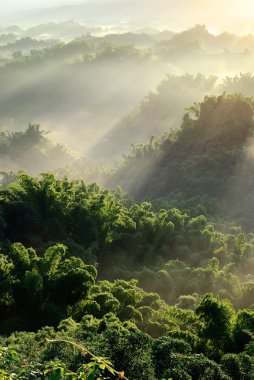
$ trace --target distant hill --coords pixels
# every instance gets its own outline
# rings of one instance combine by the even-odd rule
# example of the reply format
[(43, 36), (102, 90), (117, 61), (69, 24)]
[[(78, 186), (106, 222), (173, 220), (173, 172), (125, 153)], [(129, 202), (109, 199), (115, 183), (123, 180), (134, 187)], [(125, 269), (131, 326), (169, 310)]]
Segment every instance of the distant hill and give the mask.
[[(185, 108), (195, 101), (201, 101), (206, 94), (219, 95), (221, 91), (238, 92), (253, 96), (253, 77), (241, 75), (231, 81), (230, 77), (241, 70), (252, 71), (254, 59), (253, 36), (239, 36), (226, 33), (216, 36), (212, 35), (204, 25), (198, 25), (186, 31), (175, 33), (168, 31), (147, 34), (139, 32), (113, 33), (94, 37), (93, 32), (102, 33), (103, 27), (90, 27), (76, 22), (52, 22), (28, 28), (0, 28), (0, 130), (17, 130), (28, 122), (39, 123), (45, 128), (54, 132), (56, 140), (68, 145), (98, 165), (111, 165), (130, 152), (131, 146), (148, 142), (151, 136), (159, 136), (180, 124)], [(216, 83), (225, 75), (225, 71), (227, 76), (221, 89)], [(73, 34), (83, 33), (80, 37), (69, 41)], [(209, 75), (212, 66), (214, 76)]]
[[(91, 0), (89, 1), (84, 1), (79, 4), (67, 3), (67, 5), (55, 7), (47, 7), (47, 3), (42, 9), (34, 9), (19, 11), (21, 12), (3, 13), (0, 17), (0, 23), (5, 24), (19, 23), (33, 25), (39, 22), (75, 20), (98, 24), (106, 24), (119, 23), (128, 20), (143, 22), (147, 25), (155, 23), (159, 23), (165, 25), (171, 30), (178, 30), (183, 28), (187, 28), (196, 23), (204, 23), (218, 30), (229, 30), (233, 32), (243, 32), (247, 30), (253, 30), (253, 24), (251, 16), (251, 12), (248, 12), (249, 6), (249, 0), (242, 0), (240, 10), (229, 0), (220, 1), (216, 0), (211, 4), (207, 1), (192, 2), (188, 0), (179, 0), (176, 2), (171, 0)], [(220, 14), (227, 14), (227, 19), (221, 20)], [(244, 17), (239, 17), (240, 12)]]
[(239, 94), (225, 95), (217, 96), (207, 96), (202, 103), (197, 103), (186, 112), (180, 129), (160, 140), (152, 138), (149, 144), (134, 147), (133, 154), (127, 157), (120, 168), (116, 171), (111, 179), (111, 184), (118, 184), (137, 199), (157, 199), (165, 196), (168, 200), (179, 197), (184, 201), (201, 197), (213, 203), (212, 213), (217, 215), (224, 214), (235, 220), (246, 228), (253, 228), (253, 220), (254, 202), (253, 193), (254, 179), (253, 175), (254, 163), (252, 151), (253, 147), (254, 123), (253, 119), (254, 111), (254, 98), (249, 98)]
[[(44, 20), (58, 20), (56, 21), (73, 19), (81, 21), (87, 21), (95, 23), (104, 23), (119, 22), (125, 20), (162, 20), (173, 21), (176, 16), (181, 16), (182, 6), (186, 4), (186, 0), (181, 0), (177, 4), (171, 0), (141, 0), (137, 1), (133, 0), (94, 0), (90, 1), (87, 1), (80, 4), (68, 4), (61, 6), (31, 11), (27, 15), (27, 19), (32, 16), (37, 20), (43, 21)], [(175, 15), (173, 17), (172, 10)]]
[(131, 145), (145, 144), (150, 140), (151, 136), (161, 136), (171, 130), (177, 129), (181, 123), (183, 117), (187, 107), (194, 102), (198, 102), (202, 101), (205, 95), (219, 95), (223, 91), (229, 93), (240, 92), (248, 96), (254, 96), (254, 77), (249, 73), (233, 76), (235, 77), (226, 77), (222, 80), (215, 76), (195, 75), (186, 74), (184, 75), (167, 75), (164, 80), (160, 82), (154, 91), (149, 92), (142, 102), (138, 105), (111, 129), (104, 137), (104, 141), (98, 141), (93, 148), (93, 155), (101, 158), (105, 161), (114, 159), (115, 161), (120, 160), (122, 155), (129, 152)]
[(38, 174), (46, 170), (51, 171), (62, 168), (71, 163), (75, 160), (74, 156), (67, 148), (62, 145), (53, 143), (50, 139), (47, 138), (47, 132), (40, 129), (39, 125), (31, 125), (30, 123), (26, 130), (17, 132), (0, 132), (0, 173), (4, 172), (15, 171), (15, 172), (24, 170), (30, 173)]

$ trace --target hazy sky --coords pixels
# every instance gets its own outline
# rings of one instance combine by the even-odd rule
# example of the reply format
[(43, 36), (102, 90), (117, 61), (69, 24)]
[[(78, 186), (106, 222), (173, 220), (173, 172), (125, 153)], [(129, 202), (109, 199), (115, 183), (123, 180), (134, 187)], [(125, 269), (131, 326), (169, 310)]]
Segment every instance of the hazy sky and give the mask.
[(55, 6), (65, 4), (69, 1), (59, 0), (10, 0), (5, 3), (6, 4), (1, 4), (1, 8), (3, 7), (7, 9), (7, 8), (11, 9), (21, 9), (25, 7), (32, 8), (44, 6)]
[[(139, 19), (141, 15), (148, 15), (147, 20), (155, 17), (163, 19), (164, 22), (168, 20), (172, 23), (173, 18), (176, 24), (189, 26), (198, 23), (203, 23), (212, 29), (220, 31), (226, 30), (241, 33), (254, 32), (254, 0), (158, 0), (7, 0), (9, 1), (0, 0), (0, 23), (3, 20), (5, 15), (9, 14), (9, 17), (4, 20), (8, 22), (15, 14), (14, 20), (19, 11), (24, 14), (28, 9), (56, 7), (67, 4), (73, 5), (88, 2), (91, 4), (97, 4), (97, 11), (96, 15), (101, 11), (110, 17), (111, 11), (114, 13), (116, 7), (120, 15), (120, 21), (126, 18)], [(125, 6), (121, 6), (121, 2), (125, 2)], [(68, 18), (73, 18), (70, 13)], [(115, 2), (115, 7), (111, 4)], [(129, 9), (126, 3), (130, 5)], [(125, 14), (130, 10), (129, 14)]]
[(82, 0), (7, 0), (9, 1), (4, 2), (6, 1), (1, 2), (0, 7), (0, 11), (12, 11), (26, 9), (30, 9), (44, 7), (51, 7), (65, 5), (63, 4), (69, 3), (73, 4), (82, 2)]

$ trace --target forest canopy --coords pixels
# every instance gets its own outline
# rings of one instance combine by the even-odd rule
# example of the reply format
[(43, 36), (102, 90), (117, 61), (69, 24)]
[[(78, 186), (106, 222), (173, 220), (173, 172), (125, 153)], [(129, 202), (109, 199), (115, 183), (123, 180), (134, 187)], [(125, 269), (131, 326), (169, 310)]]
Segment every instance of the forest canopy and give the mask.
[[(118, 4), (109, 1), (69, 5), (19, 14), (34, 20), (32, 24), (8, 25), (3, 23), (0, 29), (0, 380), (253, 380), (254, 376), (254, 172), (253, 149), (254, 144), (253, 35), (244, 31), (238, 35), (200, 24), (184, 28), (179, 17), (169, 25), (137, 20), (141, 10), (151, 18), (148, 2), (123, 1)], [(78, 14), (77, 19), (59, 22), (68, 12)], [(105, 26), (108, 15), (102, 12), (108, 6), (113, 19)], [(161, 0), (153, 17), (167, 4)], [(117, 22), (121, 8), (126, 15)], [(135, 18), (125, 18), (136, 9)], [(81, 19), (86, 8), (86, 23)], [(88, 19), (96, 10), (97, 18)], [(182, 7), (179, 2), (172, 14)]]
[[(231, 371), (230, 360), (238, 363), (240, 374), (246, 364), (251, 378), (251, 335), (247, 330), (252, 328), (252, 294), (254, 290), (252, 275), (254, 260), (254, 242), (252, 234), (245, 234), (234, 226), (211, 223), (204, 214), (193, 216), (176, 208), (158, 210), (150, 203), (135, 204), (118, 190), (114, 193), (94, 185), (86, 185), (80, 181), (56, 180), (53, 175), (45, 174), (37, 179), (21, 173), (14, 181), (0, 192), (2, 252), (0, 258), (1, 319), (0, 330), (2, 334), (23, 330), (30, 331), (41, 329), (38, 336), (48, 335), (54, 339), (68, 339), (81, 341), (95, 352), (103, 353), (112, 360), (117, 369), (125, 371), (131, 379), (161, 378), (165, 376), (181, 376), (182, 371), (187, 374), (203, 373), (204, 369), (210, 373), (209, 378), (228, 379)], [(69, 369), (77, 369), (75, 356), (68, 350), (62, 352), (34, 346), (42, 361), (61, 357)], [(32, 332), (26, 334), (26, 342), (20, 352), (22, 335), (16, 333), (4, 340), (22, 359), (31, 344), (38, 345), (36, 336)], [(146, 360), (143, 364), (137, 359), (136, 352), (141, 349)], [(127, 344), (133, 348), (123, 360), (122, 353)], [(33, 354), (25, 365), (26, 371), (34, 364)], [(18, 371), (15, 360), (10, 365), (10, 370)], [(163, 361), (168, 349), (174, 355)], [(50, 331), (44, 328), (49, 323), (52, 327)], [(181, 354), (177, 360), (173, 352)]]

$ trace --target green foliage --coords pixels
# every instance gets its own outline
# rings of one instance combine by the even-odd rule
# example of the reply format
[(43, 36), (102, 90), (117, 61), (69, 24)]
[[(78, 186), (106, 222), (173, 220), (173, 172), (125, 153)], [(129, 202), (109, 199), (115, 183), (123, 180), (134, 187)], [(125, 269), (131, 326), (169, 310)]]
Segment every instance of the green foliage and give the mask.
[(0, 359), (1, 357), (0, 373), (1, 379), (5, 380), (20, 379), (32, 379), (55, 380), (95, 380), (99, 378), (102, 379), (110, 379), (106, 374), (111, 374), (115, 378), (129, 380), (125, 377), (124, 372), (119, 372), (114, 369), (111, 362), (107, 359), (96, 356), (84, 347), (69, 341), (61, 340), (48, 340), (47, 343), (60, 343), (69, 344), (79, 349), (83, 355), (89, 355), (91, 360), (87, 363), (81, 364), (75, 373), (67, 368), (65, 364), (58, 359), (44, 363), (34, 363), (28, 366), (24, 361), (20, 369), (18, 366), (20, 359), (16, 351), (10, 346), (8, 348), (4, 347), (0, 347)]
[[(178, 379), (249, 380), (254, 378), (254, 317), (253, 306), (254, 284), (254, 234), (246, 232), (253, 230), (253, 169), (252, 150), (254, 100), (238, 93), (208, 96), (185, 111), (180, 129), (168, 132), (160, 138), (152, 136), (178, 124), (183, 108), (205, 94), (215, 91), (216, 77), (186, 75), (181, 77), (169, 76), (130, 114), (117, 125), (103, 140), (109, 152), (98, 152), (98, 157), (115, 157), (134, 141), (133, 152), (111, 175), (107, 170), (107, 185), (122, 185), (139, 203), (135, 203), (119, 188), (111, 192), (94, 184), (86, 185), (82, 180), (68, 180), (64, 173), (91, 175), (91, 170), (62, 146), (53, 144), (39, 126), (30, 124), (24, 132), (0, 132), (0, 158), (5, 167), (1, 175), (0, 204), (0, 348), (0, 379), (69, 380), (126, 379), (125, 374), (132, 380)], [(1, 117), (21, 115), (32, 119), (40, 113), (41, 107), (53, 109), (59, 104), (69, 112), (75, 91), (80, 93), (77, 109), (86, 115), (96, 97), (96, 103), (104, 104), (108, 114), (122, 112), (120, 100), (109, 108), (102, 87), (107, 89), (123, 72), (124, 82), (130, 67), (153, 78), (161, 73), (158, 57), (165, 63), (182, 61), (182, 55), (200, 57), (212, 43), (221, 43), (224, 49), (225, 36), (211, 36), (203, 25), (199, 25), (187, 31), (170, 36), (170, 40), (155, 42), (161, 37), (129, 34), (99, 38), (88, 35), (70, 42), (44, 43), (27, 38), (17, 39), (16, 35), (0, 37), (12, 41), (0, 50), (7, 49), (11, 57), (0, 71), (1, 86), (7, 93), (1, 101)], [(237, 77), (225, 79), (221, 87), (223, 91), (244, 88), (252, 95), (253, 76), (241, 74)], [(47, 172), (36, 178), (22, 172), (6, 172), (21, 167), (31, 173), (55, 169), (59, 164), (58, 177)], [(91, 92), (92, 85), (84, 78), (92, 76), (98, 73), (96, 91)], [(13, 83), (23, 91), (22, 102), (14, 92)], [(131, 44), (145, 39), (145, 49)], [(23, 74), (33, 80), (24, 87)], [(207, 59), (218, 59), (209, 52)], [(241, 43), (230, 36), (231, 43)], [(150, 142), (141, 146), (142, 139)], [(45, 47), (37, 51), (38, 44)], [(105, 125), (103, 117), (99, 124)], [(114, 152), (111, 146), (118, 145)], [(233, 224), (224, 220), (234, 220)]]
[(157, 380), (158, 379), (164, 376), (165, 372), (172, 366), (172, 362), (175, 354), (191, 354), (191, 347), (188, 343), (183, 340), (175, 338), (167, 337), (166, 336), (161, 338), (154, 341), (153, 348), (153, 357), (155, 365), (155, 371)]
[[(54, 326), (57, 330), (45, 328), (35, 333), (15, 333), (1, 340), (4, 354), (10, 349), (18, 353), (10, 365), (5, 361), (1, 369), (3, 376), (18, 376), (21, 367), (23, 379), (40, 377), (44, 379), (89, 379), (106, 377), (104, 364), (97, 361), (90, 363), (77, 349), (73, 350), (62, 343), (45, 348), (40, 343), (46, 338), (80, 342), (98, 355), (107, 356), (119, 373), (123, 370), (129, 378), (134, 380), (167, 378), (180, 379), (184, 378), (233, 379), (230, 368), (234, 366), (238, 379), (251, 379), (253, 372), (253, 356), (252, 338), (254, 331), (252, 309), (236, 310), (250, 306), (253, 283), (251, 263), (254, 257), (253, 234), (247, 234), (225, 222), (211, 221), (208, 215), (191, 213), (174, 207), (161, 209), (149, 202), (133, 203), (122, 195), (101, 188), (95, 184), (86, 186), (82, 181), (57, 180), (52, 174), (44, 174), (37, 179), (22, 173), (12, 182), (0, 191), (0, 203), (2, 219), (2, 237), (0, 260), (0, 332), (7, 335), (15, 331), (35, 331), (45, 325)], [(86, 264), (87, 257), (94, 265)]]
[(221, 365), (224, 371), (233, 379), (239, 380), (243, 379), (250, 380), (253, 376), (253, 371), (254, 367), (253, 357), (246, 354), (246, 353), (242, 353), (238, 355), (234, 354), (227, 354), (222, 357), (221, 361)]
[(254, 321), (254, 312), (251, 310), (245, 309), (247, 310), (241, 310), (237, 313), (233, 331), (233, 336), (237, 352), (239, 352), (243, 351), (244, 347), (253, 339)]
[[(184, 207), (192, 205), (192, 209), (203, 207), (213, 213), (222, 217), (237, 220), (246, 228), (252, 228), (250, 215), (243, 204), (244, 196), (251, 198), (251, 191), (253, 184), (253, 178), (248, 178), (253, 164), (250, 155), (246, 154), (254, 128), (253, 119), (253, 98), (244, 96), (240, 94), (225, 94), (218, 96), (206, 96), (202, 102), (196, 104), (188, 109), (183, 118), (181, 128), (173, 134), (172, 133), (153, 144), (153, 148), (149, 149), (151, 143), (134, 149), (132, 155), (126, 157), (121, 167), (116, 170), (112, 177), (112, 183), (116, 183), (128, 191), (137, 199), (154, 199), (167, 197), (171, 203), (178, 201), (176, 194), (180, 194)], [(240, 191), (245, 183), (249, 184), (244, 190), (245, 196)], [(215, 207), (219, 203), (221, 207)]]
[(200, 337), (204, 342), (204, 350), (211, 356), (217, 357), (232, 347), (232, 319), (234, 314), (233, 309), (231, 305), (228, 301), (221, 301), (211, 295), (207, 295), (200, 303), (197, 307), (196, 312), (199, 317), (204, 323), (204, 324), (200, 333)]
[(4, 163), (4, 167), (2, 168), (6, 173), (1, 181), (2, 186), (5, 187), (8, 182), (8, 171), (17, 170), (18, 167), (21, 170), (27, 170), (31, 173), (35, 174), (42, 171), (56, 169), (56, 162), (64, 166), (74, 161), (73, 155), (63, 146), (59, 144), (55, 144), (47, 138), (48, 132), (41, 130), (39, 125), (33, 124), (29, 124), (25, 130), (21, 132), (0, 132), (0, 157)]
[[(94, 284), (97, 273), (95, 268), (84, 264), (82, 260), (76, 257), (65, 258), (66, 247), (59, 244), (47, 249), (44, 255), (40, 257), (31, 249), (27, 249), (20, 243), (12, 244), (9, 256), (1, 256), (2, 269), (1, 282), (2, 300), (1, 304), (2, 314), (0, 322), (0, 330), (7, 331), (23, 327), (31, 329), (38, 327), (44, 323), (50, 322), (59, 323), (60, 320), (67, 311), (68, 306), (78, 301), (87, 294), (89, 288)], [(22, 327), (22, 321), (26, 321)], [(13, 319), (15, 316), (16, 322)]]

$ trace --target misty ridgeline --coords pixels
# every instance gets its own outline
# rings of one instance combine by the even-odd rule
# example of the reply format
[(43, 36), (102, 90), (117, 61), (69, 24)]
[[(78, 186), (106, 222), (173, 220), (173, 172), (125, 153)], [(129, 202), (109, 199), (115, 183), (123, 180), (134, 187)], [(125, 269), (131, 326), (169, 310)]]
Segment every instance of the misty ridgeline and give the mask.
[[(104, 24), (102, 15), (100, 22), (54, 21), (0, 27), (0, 379), (81, 380), (114, 379), (145, 380), (254, 380), (254, 39), (253, 34), (212, 33), (204, 24), (178, 30), (166, 26), (130, 21)], [(76, 12), (84, 6), (91, 18), (98, 9), (91, 2), (74, 7)], [(54, 8), (54, 15), (63, 15), (70, 7)], [(50, 14), (42, 10), (41, 18), (48, 18)], [(118, 11), (112, 4), (114, 18)]]

